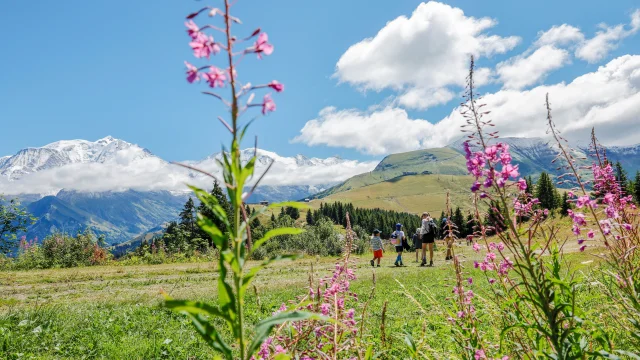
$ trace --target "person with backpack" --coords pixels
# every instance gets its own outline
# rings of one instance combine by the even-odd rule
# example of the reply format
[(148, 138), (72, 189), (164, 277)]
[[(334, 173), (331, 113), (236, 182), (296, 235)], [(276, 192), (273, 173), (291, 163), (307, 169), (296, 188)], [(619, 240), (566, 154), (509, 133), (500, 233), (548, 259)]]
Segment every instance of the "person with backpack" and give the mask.
[(436, 225), (428, 212), (424, 212), (422, 215), (422, 224), (421, 228), (422, 242), (422, 262), (420, 266), (426, 266), (426, 253), (427, 247), (429, 250), (430, 258), (429, 267), (433, 266), (433, 248), (437, 229)]
[(421, 228), (417, 228), (416, 231), (412, 237), (413, 245), (414, 249), (416, 253), (416, 258), (415, 262), (417, 263), (419, 260), (419, 255), (422, 249), (422, 241), (420, 233)]
[(391, 238), (395, 240), (395, 249), (397, 253), (397, 257), (394, 266), (404, 266), (402, 260), (402, 255), (404, 248), (403, 243), (406, 242), (404, 231), (402, 231), (402, 226), (399, 222), (396, 226), (396, 230), (392, 233)]

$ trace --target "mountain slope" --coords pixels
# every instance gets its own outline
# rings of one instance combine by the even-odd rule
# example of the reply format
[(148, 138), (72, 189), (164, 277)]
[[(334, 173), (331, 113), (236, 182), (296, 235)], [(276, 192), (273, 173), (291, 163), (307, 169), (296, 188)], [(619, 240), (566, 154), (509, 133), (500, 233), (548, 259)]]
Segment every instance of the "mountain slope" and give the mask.
[(186, 199), (186, 195), (176, 196), (166, 192), (138, 192), (134, 191), (98, 193), (83, 193), (63, 191), (56, 196), (47, 196), (26, 206), (31, 214), (38, 218), (37, 222), (28, 229), (27, 234), (30, 238), (37, 237), (41, 239), (53, 232), (65, 232), (71, 234), (89, 229), (98, 235), (105, 235), (108, 244), (124, 242), (167, 221), (176, 219)]
[[(360, 199), (363, 194), (370, 193), (368, 200), (363, 202), (373, 206), (377, 206), (382, 203), (394, 203), (398, 198), (393, 193), (403, 193), (407, 190), (401, 186), (409, 186), (428, 187), (432, 181), (419, 176), (429, 174), (444, 174), (458, 176), (467, 174), (463, 145), (463, 139), (443, 148), (419, 150), (410, 152), (390, 155), (383, 159), (377, 167), (371, 172), (355, 176), (338, 185), (317, 194), (313, 198), (342, 199)], [(539, 138), (502, 138), (498, 140), (509, 145), (513, 162), (519, 165), (520, 173), (524, 176), (532, 176), (535, 180), (542, 171), (557, 176), (562, 172), (553, 161), (558, 154), (558, 150), (546, 140)], [(613, 162), (620, 161), (625, 169), (632, 174), (640, 169), (640, 145), (621, 147), (607, 147), (607, 157)], [(591, 163), (587, 156), (589, 149), (576, 146), (574, 153), (576, 157), (578, 166), (585, 166)], [(387, 200), (380, 198), (377, 192), (389, 184), (395, 184), (390, 188), (385, 188), (389, 195)], [(412, 177), (416, 177), (421, 180), (403, 180)], [(445, 189), (449, 189), (446, 184), (440, 183)]]

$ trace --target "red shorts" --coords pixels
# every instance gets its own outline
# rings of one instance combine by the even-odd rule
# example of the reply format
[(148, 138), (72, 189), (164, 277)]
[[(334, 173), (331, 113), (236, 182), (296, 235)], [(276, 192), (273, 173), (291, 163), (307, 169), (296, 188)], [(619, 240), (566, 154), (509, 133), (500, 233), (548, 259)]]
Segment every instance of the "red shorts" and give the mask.
[(381, 250), (375, 250), (374, 253), (374, 258), (382, 258), (383, 256), (383, 251)]

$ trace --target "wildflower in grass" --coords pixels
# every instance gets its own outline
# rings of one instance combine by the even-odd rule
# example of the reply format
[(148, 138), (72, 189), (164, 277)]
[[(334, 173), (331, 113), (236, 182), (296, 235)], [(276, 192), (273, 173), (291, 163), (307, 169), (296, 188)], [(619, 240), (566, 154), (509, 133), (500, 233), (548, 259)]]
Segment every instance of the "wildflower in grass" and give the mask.
[(595, 233), (594, 230), (590, 229), (587, 234), (587, 236), (589, 239), (593, 239), (595, 237)]

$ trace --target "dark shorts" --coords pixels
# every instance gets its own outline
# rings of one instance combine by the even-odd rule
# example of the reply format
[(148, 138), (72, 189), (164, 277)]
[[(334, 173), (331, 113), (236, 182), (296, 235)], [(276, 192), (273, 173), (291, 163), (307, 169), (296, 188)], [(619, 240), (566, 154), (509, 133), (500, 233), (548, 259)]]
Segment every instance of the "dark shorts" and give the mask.
[(414, 249), (418, 250), (421, 249), (422, 249), (422, 240), (420, 239), (416, 239), (414, 242)]
[(423, 244), (427, 244), (434, 243), (435, 242), (435, 238), (433, 236), (429, 236), (425, 234), (422, 238), (422, 242)]
[(404, 249), (403, 246), (399, 245), (401, 246), (396, 245), (395, 248), (396, 252), (403, 252)]

